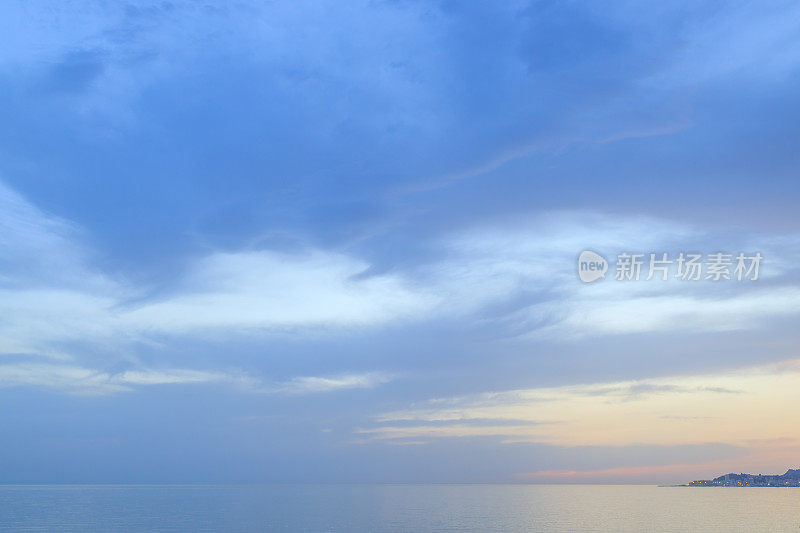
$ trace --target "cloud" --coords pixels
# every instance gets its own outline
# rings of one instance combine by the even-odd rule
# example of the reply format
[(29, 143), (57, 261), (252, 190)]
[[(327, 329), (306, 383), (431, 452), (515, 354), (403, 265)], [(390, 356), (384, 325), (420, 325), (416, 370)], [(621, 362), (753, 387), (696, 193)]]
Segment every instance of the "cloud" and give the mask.
[(357, 429), (357, 434), (369, 436), (376, 440), (394, 441), (401, 439), (479, 437), (514, 437), (528, 432), (531, 424), (514, 426), (510, 425), (485, 426), (481, 425), (459, 424), (453, 424), (446, 426), (432, 426), (428, 425), (416, 426), (383, 426), (379, 428)]
[[(791, 360), (774, 364), (740, 368), (733, 371), (617, 382), (515, 390), (435, 400), (411, 409), (384, 413), (375, 417), (376, 426), (358, 431), (378, 440), (448, 437), (493, 436), (507, 442), (535, 442), (563, 446), (657, 444), (676, 445), (712, 442), (744, 444), (756, 426), (764, 439), (800, 438), (800, 409), (792, 399), (800, 382), (800, 360)], [(528, 421), (528, 424), (501, 425), (470, 424), (473, 419)], [(439, 422), (461, 421), (457, 424), (429, 425)]]
[(276, 331), (300, 328), (356, 328), (385, 323), (401, 317), (412, 317), (435, 303), (435, 297), (413, 289), (408, 282), (395, 275), (358, 277), (369, 266), (361, 260), (338, 253), (319, 250), (290, 254), (265, 251), (243, 251), (236, 253), (212, 253), (190, 266), (176, 286), (168, 294), (145, 298), (153, 290), (121, 278), (111, 278), (94, 266), (91, 253), (82, 243), (83, 235), (76, 226), (40, 211), (11, 190), (0, 184), (0, 317), (0, 353), (31, 353), (57, 355), (57, 344), (71, 341), (125, 343), (155, 335), (248, 330)]
[[(420, 266), (413, 274), (443, 302), (433, 311), (443, 315), (469, 317), (489, 325), (499, 335), (519, 337), (532, 341), (542, 340), (564, 342), (590, 337), (679, 330), (685, 332), (745, 330), (770, 327), (773, 319), (797, 315), (800, 311), (794, 303), (800, 296), (796, 283), (797, 258), (792, 244), (798, 235), (774, 236), (714, 233), (668, 219), (640, 216), (618, 216), (586, 211), (562, 211), (485, 223), (441, 239), (442, 258)], [(766, 259), (762, 268), (760, 282), (683, 282), (677, 279), (630, 282), (615, 281), (613, 267), (605, 280), (589, 285), (578, 282), (575, 270), (577, 254), (584, 249), (596, 250), (612, 261), (623, 251), (644, 254), (666, 252), (673, 260), (681, 251), (729, 249), (732, 253), (762, 251)]]
[(133, 391), (144, 387), (207, 384), (224, 385), (248, 394), (302, 395), (334, 392), (341, 390), (374, 388), (390, 381), (394, 378), (387, 373), (376, 372), (344, 374), (335, 376), (310, 376), (296, 377), (287, 381), (272, 383), (240, 371), (202, 371), (190, 369), (135, 369), (118, 372), (104, 372), (72, 364), (28, 362), (0, 364), (0, 387), (35, 387), (63, 393), (86, 395), (102, 395)]
[(320, 393), (351, 389), (370, 389), (389, 382), (394, 378), (389, 374), (377, 372), (370, 372), (357, 374), (347, 374), (325, 377), (296, 377), (286, 382), (277, 385), (273, 388), (266, 387), (266, 391), (293, 394), (305, 394)]
[(85, 395), (98, 395), (131, 391), (140, 386), (168, 385), (230, 382), (238, 379), (233, 376), (220, 373), (181, 369), (124, 371), (120, 373), (103, 372), (75, 365), (43, 363), (15, 363), (13, 364), (0, 364), (0, 387), (25, 386), (44, 388), (60, 392)]
[[(620, 247), (644, 251), (678, 246), (697, 247), (697, 239), (710, 237), (669, 221), (639, 217), (617, 217), (585, 212), (562, 212), (515, 221), (515, 227), (478, 228), (443, 240), (444, 256), (411, 270), (364, 276), (370, 264), (347, 254), (314, 249), (297, 253), (256, 250), (210, 254), (195, 261), (167, 293), (143, 298), (151, 289), (109, 277), (93, 268), (73, 226), (40, 212), (7, 189), (2, 189), (3, 257), (8, 258), (0, 310), (10, 319), (1, 326), (6, 352), (41, 350), (47, 339), (122, 337), (134, 338), (155, 334), (252, 330), (292, 332), (298, 328), (357, 328), (441, 316), (469, 320), (521, 294), (537, 295), (526, 304), (489, 318), (514, 322), (522, 332), (549, 339), (683, 329), (714, 331), (759, 327), (766, 318), (796, 314), (797, 288), (738, 284), (735, 291), (715, 292), (711, 283), (621, 283), (610, 280), (589, 286), (578, 283), (573, 272), (576, 252), (589, 246), (602, 251)], [(782, 254), (775, 249), (774, 261), (780, 267)], [(764, 276), (776, 275), (765, 268)]]
[(180, 292), (162, 301), (147, 303), (124, 314), (123, 323), (145, 330), (176, 332), (209, 328), (270, 328), (275, 329), (299, 327), (355, 327), (379, 324), (395, 319), (412, 316), (431, 307), (436, 298), (414, 290), (399, 277), (391, 275), (363, 278), (357, 277), (369, 266), (356, 259), (339, 254), (313, 250), (306, 254), (284, 254), (266, 251), (209, 255), (186, 272)]
[(41, 211), (0, 181), (0, 318), (0, 353), (25, 353), (62, 356), (52, 341), (76, 338), (92, 338), (106, 334), (112, 307), (130, 294), (124, 286), (91, 266), (91, 252), (83, 245), (84, 235), (76, 225)]
[[(579, 283), (574, 271), (577, 252), (590, 247), (610, 256), (618, 250), (696, 249), (718, 237), (662, 218), (614, 216), (590, 212), (558, 212), (485, 224), (440, 238), (438, 254), (411, 267), (373, 274), (369, 262), (351, 253), (314, 248), (289, 253), (266, 250), (213, 251), (190, 262), (174, 284), (159, 290), (101, 271), (79, 227), (41, 211), (4, 186), (0, 190), (0, 259), (4, 260), (0, 283), (0, 353), (42, 355), (95, 367), (66, 346), (76, 343), (118, 351), (136, 343), (160, 341), (166, 338), (231, 338), (252, 335), (306, 339), (308, 335), (349, 333), (388, 326), (424, 325), (427, 321), (444, 320), (489, 327), (494, 335), (528, 341), (574, 342), (589, 337), (672, 331), (721, 331), (768, 328), (772, 319), (797, 315), (796, 263), (789, 244), (797, 242), (797, 235), (768, 235), (765, 255), (770, 262), (763, 268), (764, 282), (722, 284), (666, 282), (625, 283), (608, 280), (589, 286)], [(382, 381), (380, 375), (343, 375), (331, 378), (302, 378), (277, 386), (285, 391), (308, 391), (371, 386)], [(745, 235), (725, 242), (745, 251), (758, 237)]]
[(55, 285), (64, 288), (76, 288), (96, 290), (110, 289), (114, 285), (107, 277), (91, 269), (89, 264), (90, 252), (81, 242), (85, 236), (78, 226), (66, 220), (49, 214), (37, 208), (16, 192), (0, 181), (0, 276), (0, 288), (38, 287)]
[[(362, 279), (354, 277), (366, 267), (362, 262), (341, 255), (321, 252), (293, 255), (265, 252), (213, 255), (203, 260), (187, 274), (178, 292), (154, 301), (130, 303), (129, 295), (146, 291), (127, 284), (110, 285), (106, 290), (88, 286), (80, 288), (49, 287), (0, 289), (0, 315), (7, 317), (0, 327), (0, 350), (7, 352), (49, 352), (48, 342), (65, 341), (127, 342), (152, 335), (200, 333), (206, 335), (254, 332), (290, 334), (298, 329), (347, 329), (379, 325), (402, 318), (412, 318), (430, 308), (436, 297), (415, 291), (395, 275)], [(43, 278), (41, 284), (52, 282), (50, 278)]]

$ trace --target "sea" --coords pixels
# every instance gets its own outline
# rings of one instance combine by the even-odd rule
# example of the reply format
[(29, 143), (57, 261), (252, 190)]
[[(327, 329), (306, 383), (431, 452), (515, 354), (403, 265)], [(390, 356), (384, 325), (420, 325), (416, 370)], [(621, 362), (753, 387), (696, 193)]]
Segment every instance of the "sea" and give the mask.
[(423, 485), (401, 484), (375, 485), (359, 484), (337, 485), (0, 485), (0, 531), (162, 531), (417, 532), (474, 531), (480, 532), (675, 531), (787, 531), (800, 532), (800, 488), (667, 487), (628, 485)]

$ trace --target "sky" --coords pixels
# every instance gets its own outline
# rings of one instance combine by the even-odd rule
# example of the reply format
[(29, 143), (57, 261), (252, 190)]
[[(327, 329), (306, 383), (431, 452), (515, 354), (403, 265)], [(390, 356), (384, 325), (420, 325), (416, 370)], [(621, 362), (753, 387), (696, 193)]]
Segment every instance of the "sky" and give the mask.
[[(452, 1), (242, 2), (3, 2), (0, 10), (0, 358), (0, 482), (378, 482), (679, 483), (733, 471), (781, 473), (800, 466), (800, 97), (800, 6), (795, 2), (456, 2)], [(762, 254), (758, 280), (650, 280), (615, 280), (620, 253), (715, 254)], [(584, 249), (598, 253), (610, 263), (605, 279), (583, 283), (576, 262)]]

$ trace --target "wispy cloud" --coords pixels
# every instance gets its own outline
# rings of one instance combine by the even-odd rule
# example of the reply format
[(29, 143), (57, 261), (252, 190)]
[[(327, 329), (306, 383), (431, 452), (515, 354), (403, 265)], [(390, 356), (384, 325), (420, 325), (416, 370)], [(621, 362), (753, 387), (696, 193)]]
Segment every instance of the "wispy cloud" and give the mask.
[[(420, 278), (427, 281), (432, 292), (439, 295), (450, 313), (479, 314), (484, 321), (494, 321), (495, 330), (532, 339), (546, 339), (558, 342), (585, 337), (671, 331), (724, 331), (762, 328), (769, 325), (767, 321), (800, 313), (794, 302), (799, 298), (796, 283), (796, 235), (759, 235), (714, 233), (667, 219), (639, 216), (617, 216), (593, 212), (563, 211), (481, 225), (443, 239), (444, 259), (420, 267)], [(674, 258), (678, 251), (715, 250), (721, 247), (735, 251), (762, 251), (768, 258), (759, 283), (720, 284), (708, 283), (687, 283), (671, 278), (667, 281), (615, 282), (613, 269), (605, 281), (591, 285), (579, 284), (574, 270), (578, 253), (585, 249), (598, 250), (612, 261), (621, 252), (645, 253), (668, 252)], [(506, 312), (501, 311), (505, 302), (515, 302)]]
[[(564, 446), (599, 445), (666, 444), (674, 445), (707, 442), (742, 444), (756, 426), (765, 438), (800, 438), (800, 410), (791, 399), (800, 383), (800, 361), (792, 360), (775, 364), (741, 368), (734, 371), (630, 381), (515, 390), (447, 399), (438, 399), (412, 409), (385, 413), (376, 417), (377, 426), (359, 431), (380, 440), (446, 437), (493, 436), (508, 442), (538, 442)], [(501, 425), (470, 424), (471, 420), (526, 420), (528, 424)], [(438, 421), (460, 421), (455, 424), (429, 425)]]
[(389, 374), (377, 372), (345, 374), (340, 375), (323, 377), (319, 376), (312, 376), (296, 377), (288, 381), (275, 385), (273, 389), (267, 386), (266, 391), (271, 392), (295, 394), (307, 394), (329, 392), (350, 389), (367, 389), (376, 387), (392, 380), (393, 376)]
[(305, 254), (283, 254), (264, 251), (212, 255), (203, 259), (185, 275), (181, 292), (161, 301), (146, 303), (125, 313), (122, 318), (126, 325), (141, 329), (173, 332), (211, 328), (255, 328), (278, 329), (298, 327), (354, 327), (378, 324), (394, 319), (411, 316), (430, 307), (436, 297), (413, 290), (401, 279), (393, 275), (364, 278), (356, 277), (369, 266), (356, 259), (339, 254), (315, 251)]
[(97, 395), (131, 391), (136, 387), (160, 385), (173, 385), (228, 382), (235, 381), (237, 377), (220, 373), (181, 369), (124, 371), (119, 373), (102, 372), (76, 365), (43, 363), (0, 364), (0, 387), (21, 386), (29, 386), (74, 394)]
[(57, 355), (57, 343), (72, 341), (123, 343), (153, 335), (224, 331), (292, 331), (298, 328), (356, 328), (384, 323), (402, 317), (410, 317), (432, 306), (436, 297), (428, 293), (413, 290), (406, 281), (395, 275), (361, 278), (357, 276), (369, 266), (363, 261), (338, 253), (315, 250), (293, 254), (264, 251), (243, 251), (236, 253), (213, 253), (193, 264), (170, 294), (142, 300), (151, 289), (120, 278), (112, 278), (94, 267), (80, 232), (76, 226), (40, 211), (8, 188), (0, 187), (0, 256), (4, 265), (0, 274), (0, 352)]
[(391, 374), (376, 372), (344, 374), (333, 376), (303, 376), (284, 381), (273, 382), (239, 371), (202, 371), (190, 369), (140, 369), (111, 372), (100, 371), (73, 364), (30, 362), (0, 364), (0, 387), (32, 387), (58, 392), (82, 395), (102, 395), (133, 391), (144, 387), (210, 384), (222, 385), (245, 393), (256, 394), (297, 395), (328, 393), (342, 390), (375, 388), (392, 380)]

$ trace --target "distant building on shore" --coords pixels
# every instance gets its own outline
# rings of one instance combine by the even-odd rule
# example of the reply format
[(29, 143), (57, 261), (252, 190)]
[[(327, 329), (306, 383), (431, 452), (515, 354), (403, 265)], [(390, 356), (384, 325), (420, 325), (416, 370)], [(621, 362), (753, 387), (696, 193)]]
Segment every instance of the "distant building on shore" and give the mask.
[(779, 475), (749, 474), (743, 473), (737, 474), (731, 473), (709, 480), (696, 480), (691, 482), (686, 486), (712, 486), (735, 487), (796, 487), (800, 486), (800, 469), (789, 469), (785, 474)]

